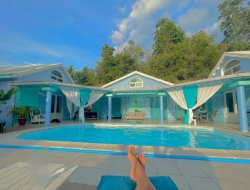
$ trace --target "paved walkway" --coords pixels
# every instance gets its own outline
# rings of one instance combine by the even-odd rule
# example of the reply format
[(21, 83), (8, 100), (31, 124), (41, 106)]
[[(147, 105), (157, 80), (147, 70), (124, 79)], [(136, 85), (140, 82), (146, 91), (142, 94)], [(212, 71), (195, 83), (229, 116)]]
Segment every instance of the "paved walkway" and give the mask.
[[(78, 153), (56, 152), (41, 150), (32, 151), (30, 150), (4, 149), (0, 149), (0, 169), (2, 169), (17, 162), (22, 162), (31, 164), (37, 167), (44, 167), (49, 164), (55, 164), (76, 165), (80, 166), (78, 168), (61, 187), (61, 190), (67, 190), (72, 189), (76, 190), (80, 189), (91, 190), (96, 189), (96, 187), (99, 182), (102, 175), (129, 175), (130, 165), (126, 156), (103, 155), (95, 154)], [(198, 161), (194, 161), (182, 159), (172, 159), (148, 158), (146, 171), (149, 176), (158, 176), (165, 175), (170, 176), (181, 190), (214, 190), (218, 189), (233, 190), (245, 190), (250, 189), (250, 164), (221, 163), (217, 162)]]

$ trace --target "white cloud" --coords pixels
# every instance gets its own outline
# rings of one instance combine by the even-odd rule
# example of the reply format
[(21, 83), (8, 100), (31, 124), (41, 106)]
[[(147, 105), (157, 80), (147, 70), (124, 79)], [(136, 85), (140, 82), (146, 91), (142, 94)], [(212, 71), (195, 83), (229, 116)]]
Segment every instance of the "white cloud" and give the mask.
[(146, 40), (147, 36), (148, 36), (152, 35), (152, 31), (154, 27), (151, 20), (151, 16), (156, 12), (162, 9), (169, 4), (172, 0), (138, 0), (133, 4), (132, 9), (127, 18), (125, 18), (119, 22), (118, 22), (117, 26), (117, 30), (113, 31), (111, 38), (114, 44), (115, 44), (116, 50), (121, 49), (125, 45), (127, 41), (131, 39), (135, 41), (137, 43), (142, 43)]
[(203, 8), (193, 8), (195, 9), (190, 9), (187, 13), (180, 16), (177, 22), (180, 26), (184, 27), (184, 28), (189, 26), (192, 27), (199, 27), (204, 22), (208, 15), (208, 10), (207, 10)]
[(176, 24), (180, 26), (185, 30), (188, 35), (191, 35), (199, 31), (205, 31), (211, 34), (218, 34), (219, 32), (218, 11), (217, 7), (223, 0), (179, 0), (177, 4), (175, 0), (137, 0), (132, 6), (132, 8), (128, 16), (121, 20), (117, 24), (117, 29), (112, 32), (111, 39), (116, 50), (116, 51), (120, 50), (127, 44), (126, 42), (130, 39), (141, 45), (145, 49), (151, 49), (153, 38), (153, 34), (155, 26), (158, 20), (165, 16), (176, 21)]

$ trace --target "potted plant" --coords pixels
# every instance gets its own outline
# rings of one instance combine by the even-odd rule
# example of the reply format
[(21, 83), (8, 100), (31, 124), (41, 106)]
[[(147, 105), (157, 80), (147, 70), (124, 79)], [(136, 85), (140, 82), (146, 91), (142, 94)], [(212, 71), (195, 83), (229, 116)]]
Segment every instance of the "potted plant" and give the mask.
[(27, 106), (25, 107), (18, 107), (14, 109), (14, 113), (18, 116), (18, 120), (19, 126), (25, 126), (27, 119), (29, 115), (29, 107)]

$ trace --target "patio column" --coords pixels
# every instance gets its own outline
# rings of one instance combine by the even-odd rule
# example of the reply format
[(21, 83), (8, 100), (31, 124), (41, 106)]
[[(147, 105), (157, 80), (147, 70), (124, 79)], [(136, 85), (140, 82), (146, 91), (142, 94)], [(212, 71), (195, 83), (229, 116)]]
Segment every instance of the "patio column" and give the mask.
[(167, 94), (163, 92), (159, 93), (158, 92), (160, 104), (160, 124), (164, 124), (164, 96)]
[(108, 97), (108, 122), (111, 122), (112, 118), (112, 94), (107, 95)]
[(45, 119), (45, 126), (48, 127), (50, 126), (51, 110), (51, 106), (52, 92), (49, 90), (48, 89), (46, 96), (46, 104)]
[(248, 132), (248, 124), (247, 119), (246, 106), (245, 95), (245, 91), (244, 86), (237, 86), (237, 99), (238, 111), (238, 115), (240, 131), (243, 132)]

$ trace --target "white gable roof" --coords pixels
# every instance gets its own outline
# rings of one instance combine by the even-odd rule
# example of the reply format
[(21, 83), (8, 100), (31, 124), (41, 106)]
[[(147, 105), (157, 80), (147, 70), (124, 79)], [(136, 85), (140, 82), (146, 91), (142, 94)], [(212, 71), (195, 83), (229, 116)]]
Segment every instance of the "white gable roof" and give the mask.
[(216, 71), (223, 62), (224, 61), (226, 57), (239, 58), (250, 58), (250, 51), (235, 51), (233, 52), (227, 52), (223, 53), (223, 54), (213, 69), (208, 78), (214, 77), (212, 76), (214, 75)]
[(129, 77), (133, 75), (137, 75), (136, 74), (150, 79), (160, 82), (167, 85), (174, 85), (174, 84), (163, 80), (155, 77), (153, 77), (149, 75), (142, 73), (138, 71), (133, 71), (135, 72), (132, 72), (124, 76), (113, 81), (102, 86), (102, 87), (106, 88), (104, 87), (109, 87), (111, 85), (120, 81)]
[(55, 64), (33, 64), (21, 66), (2, 67), (0, 67), (0, 76), (5, 76), (5, 75), (11, 78), (12, 77), (19, 77), (35, 73), (47, 70), (54, 68), (62, 68), (65, 72), (68, 77), (73, 84), (74, 82), (73, 80), (67, 71), (64, 67), (63, 64), (57, 63), (53, 63)]

